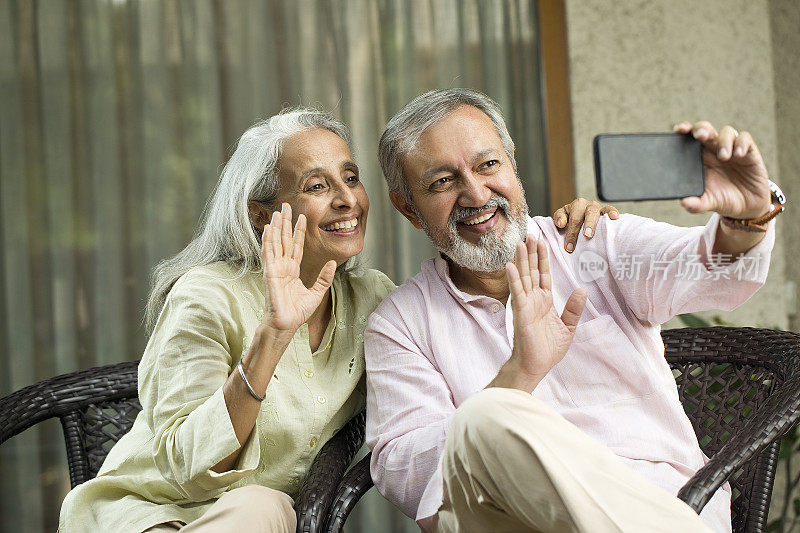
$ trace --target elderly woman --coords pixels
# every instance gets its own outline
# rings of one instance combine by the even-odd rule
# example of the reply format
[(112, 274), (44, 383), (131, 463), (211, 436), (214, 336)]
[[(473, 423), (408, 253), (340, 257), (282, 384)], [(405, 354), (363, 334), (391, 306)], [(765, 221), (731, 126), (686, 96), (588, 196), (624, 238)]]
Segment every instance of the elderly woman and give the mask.
[[(64, 531), (160, 532), (293, 531), (297, 525), (292, 501), (322, 445), (364, 406), (362, 333), (369, 313), (395, 285), (379, 271), (353, 269), (352, 260), (363, 248), (369, 201), (350, 150), (345, 126), (324, 112), (303, 110), (288, 110), (250, 128), (240, 139), (236, 151), (225, 166), (197, 237), (180, 253), (156, 267), (146, 315), (152, 332), (139, 367), (139, 398), (143, 408), (129, 433), (111, 450), (97, 477), (73, 489), (62, 506), (59, 530)], [(599, 205), (576, 201), (568, 214), (571, 226), (585, 217), (594, 219)]]

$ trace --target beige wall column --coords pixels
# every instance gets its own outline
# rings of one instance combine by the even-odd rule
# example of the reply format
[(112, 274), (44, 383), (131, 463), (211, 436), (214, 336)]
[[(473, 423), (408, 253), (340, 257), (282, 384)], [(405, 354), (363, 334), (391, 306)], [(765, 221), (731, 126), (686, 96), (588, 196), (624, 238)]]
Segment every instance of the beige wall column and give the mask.
[[(776, 326), (800, 332), (800, 180), (800, 37), (797, 31), (800, 20), (800, 2), (789, 0), (632, 1), (567, 0), (567, 21), (576, 171), (576, 190), (581, 196), (595, 197), (591, 141), (595, 133), (623, 131), (667, 131), (674, 121), (707, 119), (716, 124), (730, 123), (751, 132), (758, 142), (772, 176), (791, 200), (788, 210), (778, 218), (778, 236), (768, 283), (751, 301), (732, 313), (707, 313), (741, 325)], [(702, 223), (706, 218), (686, 214), (675, 201), (620, 205), (626, 211), (685, 225)], [(785, 472), (782, 467), (777, 473), (772, 500), (770, 519), (774, 519), (785, 497)]]
[[(751, 132), (759, 145), (772, 175), (777, 178), (780, 173), (776, 119), (776, 92), (773, 75), (770, 6), (766, 0), (713, 0), (697, 2), (691, 0), (641, 1), (567, 0), (568, 42), (577, 194), (595, 198), (592, 140), (596, 133), (628, 131), (669, 131), (676, 121), (706, 119), (717, 125), (729, 123)], [(742, 325), (787, 327), (787, 305), (784, 257), (798, 257), (787, 254), (788, 217), (779, 221), (780, 241), (773, 254), (769, 280), (754, 298), (732, 313), (708, 313)], [(702, 225), (708, 217), (687, 214), (676, 201), (621, 204), (623, 210), (682, 225)], [(784, 177), (783, 185), (791, 178), (800, 185), (800, 173), (796, 169), (793, 177)]]
[(774, 79), (778, 175), (780, 185), (792, 202), (783, 217), (780, 241), (786, 258), (785, 272), (787, 283), (789, 330), (800, 332), (800, 259), (800, 235), (797, 231), (800, 227), (800, 37), (797, 30), (800, 25), (800, 3), (795, 0), (771, 0), (769, 4), (771, 26)]
[[(779, 183), (791, 202), (782, 222), (784, 231), (779, 235), (787, 259), (785, 267), (788, 301), (788, 329), (800, 333), (800, 259), (800, 184), (800, 79), (800, 36), (797, 32), (800, 21), (800, 3), (795, 0), (771, 0), (769, 4), (772, 42), (772, 61), (774, 73), (775, 109), (778, 157)], [(782, 466), (777, 472), (770, 508), (770, 518), (778, 517), (785, 503), (787, 474)], [(800, 465), (795, 459), (791, 478), (795, 478), (800, 472)]]

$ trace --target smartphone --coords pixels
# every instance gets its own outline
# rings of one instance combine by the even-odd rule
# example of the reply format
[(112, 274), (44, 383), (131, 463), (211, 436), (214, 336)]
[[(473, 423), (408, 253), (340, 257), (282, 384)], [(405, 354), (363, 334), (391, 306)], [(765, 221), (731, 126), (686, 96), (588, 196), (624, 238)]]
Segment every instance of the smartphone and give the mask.
[(599, 198), (605, 202), (674, 199), (702, 195), (705, 189), (701, 143), (690, 134), (670, 133), (632, 133), (628, 134), (599, 134), (594, 139), (594, 161), (596, 182)]

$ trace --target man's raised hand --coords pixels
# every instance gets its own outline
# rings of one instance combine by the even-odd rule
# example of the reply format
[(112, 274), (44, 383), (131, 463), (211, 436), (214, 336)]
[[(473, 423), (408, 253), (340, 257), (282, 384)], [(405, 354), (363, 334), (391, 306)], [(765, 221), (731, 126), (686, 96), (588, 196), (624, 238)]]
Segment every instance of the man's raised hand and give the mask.
[(312, 287), (308, 289), (300, 279), (300, 272), (306, 227), (306, 219), (303, 214), (299, 215), (293, 234), (291, 226), (292, 214), (290, 205), (284, 202), (280, 212), (274, 212), (270, 223), (264, 227), (262, 238), (262, 248), (263, 278), (266, 291), (264, 324), (278, 331), (294, 333), (311, 315), (321, 302), (326, 292), (332, 284), (337, 263), (332, 259), (324, 265)]
[(544, 377), (565, 355), (571, 343), (588, 296), (584, 289), (576, 289), (570, 296), (560, 317), (553, 306), (552, 283), (547, 250), (544, 242), (529, 235), (524, 243), (517, 243), (515, 262), (506, 265), (514, 324), (514, 344), (511, 359), (515, 359), (519, 370), (534, 388)]

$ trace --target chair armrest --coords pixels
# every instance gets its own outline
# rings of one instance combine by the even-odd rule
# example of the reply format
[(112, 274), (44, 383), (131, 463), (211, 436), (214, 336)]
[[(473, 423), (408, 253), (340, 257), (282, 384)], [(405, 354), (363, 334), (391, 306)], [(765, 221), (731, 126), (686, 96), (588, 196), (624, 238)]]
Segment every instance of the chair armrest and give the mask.
[(90, 404), (119, 399), (137, 397), (137, 375), (138, 361), (102, 366), (53, 377), (23, 388), (0, 399), (0, 444), (17, 434), (48, 418), (62, 416), (70, 412), (83, 409)]
[(767, 401), (739, 431), (679, 490), (678, 497), (699, 513), (720, 486), (727, 481), (732, 474), (771, 443), (788, 431), (800, 421), (800, 373), (794, 375), (774, 390)]
[(300, 489), (294, 505), (297, 515), (297, 533), (313, 533), (323, 531), (328, 510), (333, 500), (339, 483), (364, 440), (365, 412), (363, 411), (352, 419), (324, 445), (312, 463), (309, 473)]
[(369, 453), (352, 467), (345, 475), (338, 487), (328, 515), (326, 533), (340, 533), (347, 518), (359, 500), (373, 485), (370, 470), (371, 453)]

